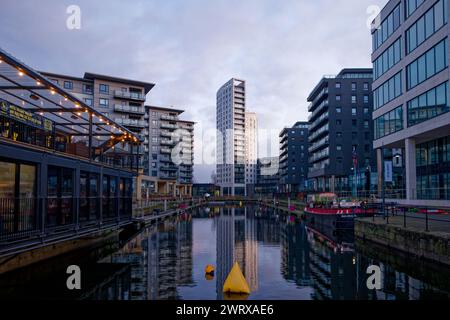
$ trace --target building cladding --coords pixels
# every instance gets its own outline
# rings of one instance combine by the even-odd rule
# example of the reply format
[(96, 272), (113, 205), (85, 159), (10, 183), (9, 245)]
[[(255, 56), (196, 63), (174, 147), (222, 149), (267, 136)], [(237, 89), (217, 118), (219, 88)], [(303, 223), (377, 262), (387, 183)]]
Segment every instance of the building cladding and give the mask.
[(147, 93), (154, 87), (154, 84), (150, 83), (91, 73), (85, 73), (83, 77), (77, 77), (51, 73), (47, 72), (40, 72), (57, 85), (73, 94), (87, 105), (94, 108), (113, 120), (141, 136), (144, 141), (143, 146), (139, 148), (139, 152), (142, 156), (142, 164), (145, 175), (149, 172), (148, 149), (148, 123), (145, 119), (145, 110), (144, 105)]
[(257, 137), (258, 133), (257, 114), (252, 112), (246, 112), (245, 115), (245, 178), (246, 184), (252, 185), (256, 184), (257, 176), (257, 168), (256, 168), (258, 156), (258, 150), (257, 146), (258, 142)]
[(221, 193), (225, 195), (244, 195), (246, 191), (245, 173), (246, 153), (245, 119), (246, 103), (246, 96), (245, 81), (232, 78), (217, 91), (216, 125), (217, 131), (216, 153), (217, 161), (216, 169), (217, 175), (217, 182), (221, 189)]
[(279, 135), (280, 141), (279, 172), (280, 180), (279, 178), (280, 190), (282, 192), (296, 192), (305, 190), (308, 177), (308, 161), (309, 155), (308, 148), (309, 122), (297, 122), (293, 127), (283, 129)]
[(324, 76), (308, 97), (310, 104), (307, 110), (311, 113), (309, 117), (309, 177), (312, 187), (317, 191), (349, 191), (352, 187), (352, 178), (356, 167), (356, 172), (362, 172), (366, 170), (373, 170), (376, 164), (374, 160), (375, 156), (372, 146), (373, 136), (373, 123), (371, 119), (373, 108), (373, 97), (371, 87), (373, 79), (372, 69), (362, 68), (353, 68), (351, 69), (344, 69), (336, 76)]
[(149, 142), (150, 154), (150, 176), (155, 178), (155, 192), (159, 193), (179, 195), (190, 195), (192, 190), (193, 168), (193, 163), (194, 157), (193, 153), (194, 133), (194, 122), (182, 120), (178, 117), (185, 111), (170, 108), (151, 106), (145, 106), (149, 117), (149, 129), (151, 138)]
[(377, 151), (378, 165), (381, 169), (386, 158), (386, 148), (395, 148), (402, 149), (404, 154), (404, 175), (406, 179), (406, 192), (403, 201), (408, 204), (441, 204), (449, 205), (450, 195), (450, 123), (448, 82), (449, 74), (448, 38), (449, 34), (448, 19), (449, 15), (448, 0), (403, 1), (391, 0), (385, 5), (376, 21), (381, 23), (378, 28), (373, 24), (372, 32), (373, 46), (372, 58), (375, 74), (373, 85), (374, 97), (374, 107), (373, 118), (375, 125), (375, 136), (374, 147)]

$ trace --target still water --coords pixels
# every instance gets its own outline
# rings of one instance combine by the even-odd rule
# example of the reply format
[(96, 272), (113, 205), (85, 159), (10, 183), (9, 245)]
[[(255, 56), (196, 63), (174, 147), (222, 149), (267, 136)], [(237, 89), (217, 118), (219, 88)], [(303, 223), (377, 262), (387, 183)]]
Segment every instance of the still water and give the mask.
[[(417, 261), (409, 257), (367, 244), (354, 243), (352, 234), (340, 234), (327, 230), (316, 230), (303, 224), (292, 217), (274, 212), (270, 209), (258, 207), (232, 208), (217, 208), (201, 208), (152, 226), (144, 231), (121, 240), (113, 237), (109, 243), (75, 256), (57, 259), (0, 277), (0, 298), (22, 297), (35, 298), (122, 300), (183, 299), (226, 299), (222, 293), (222, 286), (235, 260), (239, 263), (252, 292), (248, 299), (282, 299), (315, 300), (332, 299), (340, 300), (369, 299), (450, 299), (450, 271), (446, 268)], [(83, 285), (79, 292), (68, 291), (65, 287), (66, 273), (60, 267), (77, 262), (81, 265)], [(382, 271), (383, 288), (377, 292), (366, 289), (367, 267), (374, 264), (380, 266)], [(213, 264), (216, 269), (214, 277), (205, 276), (204, 269), (207, 264)]]

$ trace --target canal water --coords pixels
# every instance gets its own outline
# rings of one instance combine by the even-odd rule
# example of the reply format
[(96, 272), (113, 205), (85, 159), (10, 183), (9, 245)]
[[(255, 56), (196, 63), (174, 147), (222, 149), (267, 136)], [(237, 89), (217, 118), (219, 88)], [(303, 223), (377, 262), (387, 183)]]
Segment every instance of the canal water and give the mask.
[[(332, 230), (317, 230), (312, 226), (307, 226), (293, 217), (263, 207), (253, 206), (239, 208), (227, 207), (201, 208), (152, 226), (137, 234), (112, 235), (108, 241), (87, 251), (52, 260), (0, 276), (0, 298), (79, 299), (112, 300), (165, 300), (169, 299), (206, 300), (239, 298), (253, 300), (261, 299), (314, 300), (334, 299), (339, 300), (450, 299), (450, 269), (425, 262), (366, 243), (354, 241), (352, 232), (338, 234)], [(222, 295), (222, 286), (235, 260), (239, 263), (252, 292), (249, 297), (230, 297)], [(82, 290), (67, 291), (65, 267), (71, 264), (81, 265)], [(379, 266), (382, 272), (382, 289), (377, 291), (367, 289), (367, 268), (371, 265)], [(205, 275), (204, 269), (208, 263), (216, 267), (214, 276)]]

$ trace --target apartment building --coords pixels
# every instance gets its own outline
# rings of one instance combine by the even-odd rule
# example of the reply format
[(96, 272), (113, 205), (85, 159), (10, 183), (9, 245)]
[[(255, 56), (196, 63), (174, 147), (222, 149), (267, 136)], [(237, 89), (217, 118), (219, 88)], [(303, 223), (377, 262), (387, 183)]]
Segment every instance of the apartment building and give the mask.
[(401, 150), (403, 170), (400, 174), (405, 177), (404, 192), (392, 192), (385, 196), (395, 198), (397, 202), (411, 205), (427, 205), (450, 206), (450, 145), (449, 70), (448, 40), (449, 32), (448, 21), (449, 15), (448, 0), (391, 0), (385, 6), (376, 20), (382, 23), (378, 26), (373, 24), (372, 32), (373, 46), (372, 58), (374, 69), (374, 80), (373, 84), (374, 102), (373, 120), (375, 125), (375, 139), (373, 146), (377, 152), (377, 160), (380, 184), (389, 185), (392, 179), (389, 168), (397, 156), (389, 150), (395, 149)]
[(194, 133), (194, 122), (182, 120), (178, 117), (185, 111), (171, 108), (152, 106), (146, 106), (149, 122), (150, 139), (149, 143), (150, 153), (150, 176), (149, 180), (153, 182), (153, 192), (161, 195), (176, 196), (192, 196), (193, 171), (193, 163), (194, 157), (193, 153)]
[(258, 138), (257, 140), (258, 133), (257, 114), (253, 112), (246, 112), (245, 115), (245, 180), (247, 192), (248, 195), (252, 194), (254, 190), (254, 186), (257, 182), (257, 178)]
[(217, 132), (216, 152), (217, 162), (216, 167), (217, 179), (217, 183), (220, 187), (222, 195), (246, 195), (246, 176), (245, 172), (246, 156), (246, 138), (245, 134), (246, 116), (246, 94), (245, 81), (233, 78), (223, 85), (217, 92), (216, 124)]
[(309, 177), (312, 188), (316, 191), (346, 192), (370, 189), (370, 174), (376, 170), (375, 154), (372, 147), (373, 139), (373, 122), (371, 118), (373, 107), (373, 97), (371, 88), (373, 77), (372, 69), (365, 69), (353, 68), (351, 69), (344, 69), (336, 76), (324, 76), (312, 91), (308, 98), (310, 104), (307, 110), (311, 113), (309, 117)]
[[(148, 122), (145, 118), (145, 109), (144, 107), (146, 96), (155, 85), (151, 83), (91, 73), (85, 73), (83, 77), (70, 76), (46, 72), (41, 72), (41, 74), (47, 77), (56, 85), (71, 93), (87, 105), (97, 110), (117, 123), (127, 128), (141, 137), (143, 144), (137, 151), (140, 156), (141, 171), (147, 175), (149, 174), (148, 143), (149, 134), (148, 129)], [(116, 146), (116, 152), (129, 152), (129, 150), (121, 150), (120, 146)]]
[(300, 121), (290, 128), (286, 128), (281, 131), (279, 136), (280, 140), (279, 173), (279, 191), (283, 193), (287, 193), (304, 191), (307, 187), (308, 175), (308, 160), (309, 156), (308, 145), (309, 123)]

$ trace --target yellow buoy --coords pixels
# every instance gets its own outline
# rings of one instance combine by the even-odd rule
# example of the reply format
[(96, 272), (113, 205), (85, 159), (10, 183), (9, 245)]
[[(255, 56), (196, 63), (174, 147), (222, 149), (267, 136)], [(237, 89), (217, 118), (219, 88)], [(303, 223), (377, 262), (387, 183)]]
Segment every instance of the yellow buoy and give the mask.
[(224, 283), (223, 290), (224, 294), (225, 293), (250, 294), (250, 289), (248, 284), (240, 268), (238, 263), (236, 262), (233, 267)]
[(205, 273), (208, 274), (213, 274), (215, 270), (214, 266), (210, 265), (207, 265), (205, 268)]

